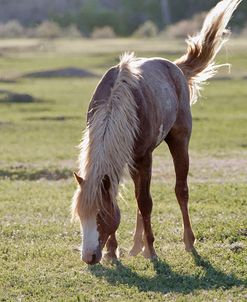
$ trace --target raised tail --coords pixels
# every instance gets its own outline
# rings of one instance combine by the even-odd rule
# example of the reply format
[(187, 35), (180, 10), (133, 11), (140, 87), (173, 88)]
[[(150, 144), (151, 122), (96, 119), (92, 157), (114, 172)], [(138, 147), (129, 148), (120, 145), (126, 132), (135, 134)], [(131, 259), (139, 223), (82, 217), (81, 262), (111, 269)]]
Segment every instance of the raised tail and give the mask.
[(228, 39), (224, 37), (226, 32), (226, 27), (233, 13), (242, 0), (223, 0), (218, 3), (207, 15), (201, 31), (198, 35), (188, 38), (186, 42), (188, 46), (187, 53), (175, 61), (175, 64), (182, 70), (188, 81), (191, 95), (190, 99), (191, 104), (196, 102), (200, 93), (200, 90), (203, 83), (214, 76), (221, 65), (216, 65), (214, 60), (224, 42)]

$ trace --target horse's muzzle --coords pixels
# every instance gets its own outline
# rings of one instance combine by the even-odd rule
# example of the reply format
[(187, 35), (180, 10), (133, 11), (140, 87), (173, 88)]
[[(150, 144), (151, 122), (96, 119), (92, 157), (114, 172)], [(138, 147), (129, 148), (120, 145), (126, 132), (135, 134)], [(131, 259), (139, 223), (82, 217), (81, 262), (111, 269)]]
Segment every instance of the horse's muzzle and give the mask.
[(86, 253), (82, 254), (82, 260), (89, 265), (93, 265), (99, 263), (102, 257), (102, 252), (99, 246), (93, 253)]

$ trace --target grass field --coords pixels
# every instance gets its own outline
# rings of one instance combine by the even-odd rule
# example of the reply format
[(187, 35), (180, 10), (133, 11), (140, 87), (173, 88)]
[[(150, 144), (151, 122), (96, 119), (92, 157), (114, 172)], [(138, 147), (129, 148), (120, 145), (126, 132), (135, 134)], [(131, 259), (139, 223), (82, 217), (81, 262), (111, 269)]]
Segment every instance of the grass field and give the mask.
[[(190, 175), (190, 211), (197, 240), (196, 247), (198, 255), (186, 253), (181, 239), (182, 235), (181, 215), (173, 192), (174, 176), (171, 158), (165, 145), (159, 146), (154, 156), (152, 192), (154, 202), (153, 225), (156, 239), (155, 246), (160, 259), (152, 263), (141, 256), (128, 258), (135, 222), (135, 205), (132, 185), (127, 175), (120, 189), (124, 198), (119, 200), (122, 216), (122, 222), (118, 232), (121, 260), (115, 264), (104, 263), (88, 268), (81, 260), (74, 248), (80, 244), (79, 226), (70, 222), (70, 202), (75, 186), (71, 171), (76, 170), (77, 148), (85, 123), (85, 116), (90, 97), (100, 77), (112, 64), (116, 64), (118, 55), (125, 50), (134, 50), (140, 56), (162, 56), (172, 60), (185, 50), (185, 45), (182, 41), (117, 39), (96, 41), (85, 40), (77, 41), (4, 40), (0, 42), (0, 301), (196, 301), (246, 301), (247, 297), (247, 106), (247, 41), (232, 39), (218, 57), (219, 63), (232, 62), (231, 75), (225, 69), (206, 87), (199, 102), (192, 108), (193, 118), (193, 133), (190, 146), (191, 162)], [(62, 67), (76, 67), (86, 69), (96, 74), (96, 78), (25, 78), (25, 73)], [(13, 93), (30, 94), (33, 98), (31, 102), (20, 102), (11, 97)]]

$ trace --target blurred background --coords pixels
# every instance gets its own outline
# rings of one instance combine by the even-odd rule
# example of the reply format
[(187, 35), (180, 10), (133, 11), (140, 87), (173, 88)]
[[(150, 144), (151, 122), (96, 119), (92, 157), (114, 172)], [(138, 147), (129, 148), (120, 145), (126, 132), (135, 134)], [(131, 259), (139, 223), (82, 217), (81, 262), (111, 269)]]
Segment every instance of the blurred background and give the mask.
[[(174, 37), (182, 37), (192, 33), (198, 30), (206, 11), (213, 7), (219, 1), (215, 0), (206, 1), (190, 0), (181, 1), (177, 0), (122, 0), (118, 1), (114, 0), (21, 0), (0, 0), (0, 37), (42, 37), (50, 38), (66, 36), (69, 37), (76, 37), (80, 36), (98, 38), (111, 38), (115, 36), (155, 36), (161, 33)], [(243, 2), (240, 8), (236, 13), (231, 23), (231, 26), (235, 33), (247, 36), (247, 3)]]

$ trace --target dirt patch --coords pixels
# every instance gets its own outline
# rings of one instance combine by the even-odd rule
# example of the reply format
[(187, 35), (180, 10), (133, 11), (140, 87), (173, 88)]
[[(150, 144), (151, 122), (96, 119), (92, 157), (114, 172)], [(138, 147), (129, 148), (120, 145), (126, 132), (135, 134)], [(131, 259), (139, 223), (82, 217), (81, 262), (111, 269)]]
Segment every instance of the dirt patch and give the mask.
[(0, 46), (1, 55), (3, 55), (11, 53), (32, 52), (39, 50), (41, 50), (44, 48), (44, 44), (34, 39), (3, 39)]
[(11, 83), (9, 84), (17, 83), (17, 80), (16, 79), (4, 78), (0, 78), (0, 83)]
[[(196, 155), (190, 155), (190, 164), (189, 181), (192, 183), (235, 183), (239, 182), (242, 183), (247, 182), (247, 153), (244, 154), (240, 158), (236, 157), (228, 158), (219, 158), (206, 156), (204, 157)], [(161, 156), (154, 156), (153, 165), (153, 181), (163, 182), (165, 183), (170, 182), (175, 183), (175, 175), (174, 170), (173, 163), (171, 158), (164, 158)]]
[(6, 121), (1, 121), (0, 119), (0, 128), (12, 126), (13, 124), (13, 123)]
[(63, 68), (50, 70), (33, 72), (23, 75), (23, 77), (28, 78), (63, 78), (63, 77), (67, 78), (73, 77), (78, 78), (93, 77), (97, 77), (97, 75), (85, 69), (76, 68), (72, 67), (67, 67), (69, 68)]
[[(189, 183), (247, 183), (247, 153), (243, 153), (241, 157), (235, 156), (236, 157), (219, 158), (207, 156), (199, 156), (193, 153), (190, 157), (190, 162)], [(0, 179), (8, 178), (12, 180), (27, 180), (34, 181), (42, 179), (53, 181), (69, 179), (73, 177), (73, 171), (77, 171), (77, 166), (76, 159), (71, 160), (62, 160), (57, 163), (56, 166), (49, 162), (37, 164), (26, 164), (18, 163), (13, 166), (9, 166), (2, 163), (2, 168), (0, 162)], [(170, 155), (166, 154), (165, 156), (154, 155), (152, 174), (152, 182), (168, 184), (174, 186), (175, 180), (175, 176), (173, 162)], [(123, 182), (126, 183), (132, 182), (128, 172), (125, 170)]]
[(64, 168), (61, 169), (52, 167), (51, 168), (35, 169), (33, 167), (25, 165), (16, 165), (18, 166), (5, 167), (7, 168), (0, 169), (0, 179), (20, 180), (24, 180), (35, 181), (43, 179), (53, 181), (51, 180), (56, 181), (64, 179), (67, 179), (72, 177), (72, 172), (70, 169)]
[(26, 120), (31, 121), (60, 121), (73, 120), (77, 120), (82, 118), (78, 116), (43, 116), (41, 117), (35, 117), (29, 118)]

